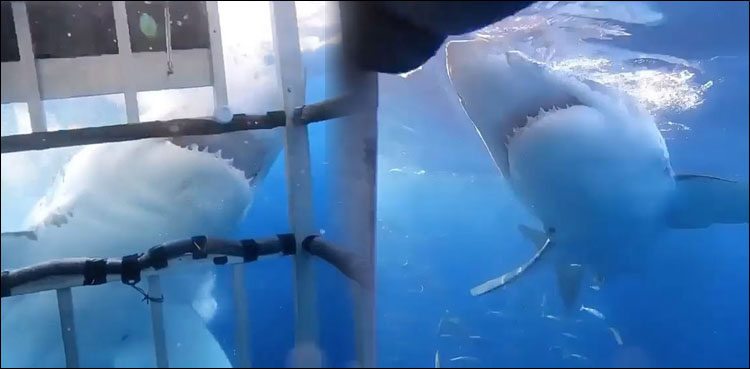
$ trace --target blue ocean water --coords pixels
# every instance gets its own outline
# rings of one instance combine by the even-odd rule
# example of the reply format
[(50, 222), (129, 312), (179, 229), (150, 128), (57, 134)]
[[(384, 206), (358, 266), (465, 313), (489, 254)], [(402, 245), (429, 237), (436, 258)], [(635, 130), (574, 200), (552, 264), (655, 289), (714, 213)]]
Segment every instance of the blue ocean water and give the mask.
[[(535, 222), (509, 192), (469, 121), (428, 84), (421, 88), (418, 73), (412, 80), (389, 75), (380, 77), (377, 249), (377, 353), (379, 366), (433, 367), (437, 350), (443, 367), (548, 366), (574, 367), (643, 366), (732, 367), (748, 365), (748, 225), (672, 232), (645, 263), (647, 271), (604, 284), (599, 292), (585, 287), (580, 300), (607, 315), (605, 321), (579, 311), (559, 321), (542, 315), (563, 316), (553, 273), (541, 267), (505, 289), (480, 297), (469, 296), (468, 289), (521, 263), (533, 253), (532, 246), (517, 233), (517, 224)], [(631, 36), (610, 41), (622, 47), (700, 61), (704, 79), (715, 83), (704, 95), (705, 103), (690, 111), (669, 113), (667, 119), (690, 127), (690, 131), (665, 132), (673, 166), (677, 172), (701, 173), (741, 180), (748, 180), (748, 6), (747, 2), (696, 3), (678, 2), (653, 5), (665, 15), (661, 24), (628, 27)], [(255, 366), (282, 366), (293, 345), (292, 259), (281, 258), (256, 262), (246, 268), (250, 310), (252, 359)], [(318, 261), (321, 346), (329, 366), (345, 366), (353, 359), (351, 303), (347, 280), (328, 265)], [(260, 189), (242, 232), (243, 237), (288, 232), (287, 199), (283, 156), (279, 157)], [(310, 131), (316, 223), (326, 230), (325, 128), (315, 124)], [(218, 268), (217, 295), (219, 309), (211, 327), (227, 352), (233, 353), (234, 340), (229, 268)], [(323, 99), (322, 79), (308, 81), (308, 102)], [(624, 344), (618, 345), (611, 329), (618, 332)]]
[[(600, 310), (606, 317), (603, 321), (581, 311), (566, 315), (557, 295), (556, 282), (551, 268), (537, 267), (507, 288), (481, 297), (471, 297), (468, 289), (517, 266), (533, 254), (533, 248), (517, 231), (518, 224), (537, 224), (507, 188), (470, 121), (458, 107), (453, 92), (446, 88), (444, 66), (435, 61), (445, 58), (443, 50), (423, 70), (408, 77), (380, 75), (377, 242), (377, 354), (379, 367), (432, 367), (439, 355), (442, 367), (553, 366), (571, 367), (650, 366), (727, 367), (748, 366), (748, 226), (744, 225), (672, 232), (644, 262), (644, 272), (609, 281), (598, 290), (584, 287), (580, 302)], [(592, 42), (648, 53), (668, 55), (694, 61), (700, 68), (700, 83), (712, 81), (701, 105), (685, 111), (667, 111), (659, 118), (690, 129), (664, 131), (674, 170), (748, 181), (748, 2), (664, 2), (648, 4), (664, 16), (658, 24), (622, 24), (630, 36)], [(251, 354), (253, 366), (283, 366), (294, 345), (292, 258), (264, 259), (244, 267), (250, 310)], [(347, 366), (354, 360), (352, 304), (349, 281), (330, 265), (316, 260), (322, 350), (327, 366)], [(238, 231), (238, 237), (258, 237), (289, 232), (284, 156), (280, 156), (259, 188), (251, 211)], [(320, 232), (335, 236), (326, 206), (333, 194), (328, 193), (325, 122), (310, 127), (315, 220)], [(72, 101), (46, 101), (45, 108), (55, 113), (57, 128), (69, 128), (70, 122), (124, 123), (126, 114), (117, 104), (100, 104), (85, 98)], [(210, 328), (233, 361), (237, 365), (230, 268), (218, 267), (215, 293), (219, 308)], [(321, 50), (305, 57), (309, 73), (307, 102), (324, 99)], [(57, 150), (46, 166), (65, 161), (70, 150)], [(32, 204), (39, 194), (28, 192), (15, 200)], [(3, 228), (15, 229), (19, 220), (3, 217)], [(3, 105), (3, 118), (16, 114), (9, 106)], [(619, 333), (623, 343), (618, 345), (613, 330)]]

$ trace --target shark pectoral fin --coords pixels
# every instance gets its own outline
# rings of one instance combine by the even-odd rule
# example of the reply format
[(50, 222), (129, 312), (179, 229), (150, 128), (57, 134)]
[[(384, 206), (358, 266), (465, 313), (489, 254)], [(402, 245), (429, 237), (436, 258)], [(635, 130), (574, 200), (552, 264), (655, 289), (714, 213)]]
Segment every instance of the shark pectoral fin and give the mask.
[(548, 237), (533, 257), (525, 263), (511, 271), (491, 280), (485, 282), (475, 287), (470, 290), (472, 296), (478, 296), (489, 292), (493, 290), (506, 285), (520, 275), (535, 263), (548, 246), (552, 243)]
[(571, 308), (574, 304), (579, 294), (583, 275), (583, 268), (578, 264), (565, 263), (559, 260), (556, 263), (556, 273), (559, 292), (566, 308)]
[(0, 260), (2, 260), (2, 269), (9, 269), (24, 266), (19, 264), (19, 263), (30, 250), (32, 246), (38, 245), (38, 234), (34, 231), (20, 231), (16, 232), (3, 232), (0, 236)]
[(5, 232), (0, 235), (2, 237), (2, 241), (6, 241), (12, 242), (19, 238), (24, 238), (28, 240), (34, 241), (38, 240), (36, 233), (33, 231), (19, 231), (15, 232)]
[(714, 177), (695, 175), (679, 175), (675, 177), (676, 183), (675, 194), (668, 208), (666, 219), (668, 226), (675, 228), (704, 228), (714, 224), (748, 224), (748, 182), (738, 182)]
[(518, 228), (521, 234), (532, 242), (537, 250), (541, 249), (546, 242), (548, 238), (547, 234), (544, 232), (539, 230), (533, 229), (527, 226), (523, 225), (519, 225)]

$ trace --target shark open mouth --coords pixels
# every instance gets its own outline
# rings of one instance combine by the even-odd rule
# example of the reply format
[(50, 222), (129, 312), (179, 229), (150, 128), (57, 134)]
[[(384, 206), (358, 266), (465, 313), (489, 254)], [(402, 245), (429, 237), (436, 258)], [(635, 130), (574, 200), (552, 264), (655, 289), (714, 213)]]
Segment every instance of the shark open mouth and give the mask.
[(196, 151), (205, 155), (211, 155), (223, 164), (242, 172), (245, 179), (251, 184), (267, 171), (281, 149), (280, 135), (276, 135), (272, 132), (259, 133), (247, 131), (205, 136), (185, 136), (170, 138), (169, 142), (190, 151)]
[(258, 175), (261, 169), (260, 166), (256, 171), (248, 170), (244, 170), (235, 165), (235, 157), (229, 152), (223, 152), (223, 150), (213, 145), (201, 145), (197, 143), (191, 143), (186, 145), (171, 141), (174, 144), (190, 151), (195, 151), (209, 155), (211, 155), (220, 160), (232, 168), (243, 172), (245, 179), (251, 183)]
[(577, 106), (588, 106), (572, 95), (569, 95), (564, 98), (553, 102), (544, 102), (531, 109), (519, 111), (518, 113), (512, 115), (509, 120), (511, 124), (508, 125), (510, 131), (506, 132), (504, 145), (508, 145), (511, 139), (522, 130), (531, 126), (545, 117), (551, 114), (556, 114), (564, 110)]

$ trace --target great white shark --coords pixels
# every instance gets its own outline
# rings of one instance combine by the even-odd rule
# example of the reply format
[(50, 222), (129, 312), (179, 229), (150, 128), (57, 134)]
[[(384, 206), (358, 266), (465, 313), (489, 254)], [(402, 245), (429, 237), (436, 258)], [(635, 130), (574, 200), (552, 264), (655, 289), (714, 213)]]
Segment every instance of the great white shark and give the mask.
[(465, 112), (473, 123), (501, 174), (519, 199), (544, 227), (539, 230), (520, 225), (520, 231), (538, 246), (535, 256), (521, 267), (472, 289), (472, 295), (480, 295), (508, 283), (537, 261), (547, 259), (555, 263), (561, 298), (569, 308), (576, 300), (583, 276), (589, 274), (599, 280), (636, 269), (660, 235), (670, 229), (704, 228), (716, 224), (748, 224), (748, 183), (695, 174), (677, 174), (671, 165), (668, 148), (653, 116), (625, 94), (601, 84), (555, 71), (519, 52), (497, 49), (491, 40), (477, 38), (470, 40), (450, 41), (446, 47), (447, 69), (450, 81)]
[[(149, 139), (127, 142), (86, 146), (76, 153), (65, 166), (48, 193), (30, 213), (25, 230), (2, 234), (2, 270), (8, 270), (63, 257), (118, 257), (147, 251), (150, 247), (167, 241), (199, 235), (231, 238), (252, 202), (255, 187), (263, 178), (282, 147), (282, 131), (275, 129), (268, 131), (249, 131), (209, 136), (193, 136), (168, 139)], [(149, 307), (142, 301), (139, 293), (121, 283), (111, 283), (103, 286), (73, 288), (73, 295), (81, 365), (111, 367), (155, 366)], [(169, 272), (162, 278), (163, 302), (170, 367), (231, 367), (229, 360), (205, 324), (216, 304), (211, 295), (212, 283), (209, 267), (192, 266)], [(2, 367), (35, 366), (58, 367), (65, 364), (54, 291), (2, 299)], [(143, 280), (140, 286), (147, 291), (147, 282)]]

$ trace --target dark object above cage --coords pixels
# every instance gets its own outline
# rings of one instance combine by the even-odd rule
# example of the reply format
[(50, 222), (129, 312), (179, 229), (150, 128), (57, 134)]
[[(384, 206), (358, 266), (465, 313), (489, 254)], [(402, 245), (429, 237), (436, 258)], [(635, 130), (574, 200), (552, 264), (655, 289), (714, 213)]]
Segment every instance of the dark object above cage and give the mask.
[(340, 2), (343, 36), (343, 46), (348, 55), (363, 69), (385, 73), (404, 73), (419, 67), (435, 54), (448, 36), (462, 34), (476, 30), (503, 19), (532, 4), (534, 1), (384, 1), (380, 2), (368, 1)]

